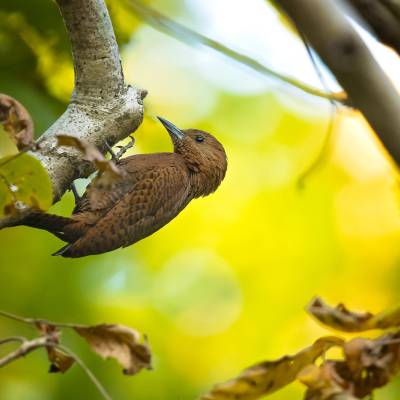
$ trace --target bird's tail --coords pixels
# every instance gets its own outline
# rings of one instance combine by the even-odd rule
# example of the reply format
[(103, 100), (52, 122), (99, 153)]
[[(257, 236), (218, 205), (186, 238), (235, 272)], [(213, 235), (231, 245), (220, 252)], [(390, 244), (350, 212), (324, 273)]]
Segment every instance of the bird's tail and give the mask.
[(51, 233), (64, 240), (65, 240), (63, 232), (66, 226), (71, 223), (71, 219), (66, 217), (35, 211), (24, 218), (18, 225), (23, 225), (45, 230)]

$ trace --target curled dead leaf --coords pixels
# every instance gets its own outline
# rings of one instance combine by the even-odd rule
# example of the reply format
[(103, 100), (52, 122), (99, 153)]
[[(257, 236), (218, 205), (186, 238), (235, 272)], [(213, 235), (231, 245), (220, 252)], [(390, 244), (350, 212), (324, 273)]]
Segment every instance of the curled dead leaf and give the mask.
[(306, 367), (299, 373), (298, 378), (299, 381), (308, 387), (305, 397), (306, 400), (326, 400), (341, 399), (345, 400), (356, 399), (346, 390), (351, 388), (347, 384), (338, 374), (335, 369), (335, 362), (327, 361), (318, 366), (313, 364)]
[(61, 331), (58, 327), (45, 321), (39, 320), (35, 322), (35, 324), (41, 335), (47, 338), (49, 344), (46, 348), (50, 364), (49, 373), (57, 373), (59, 372), (64, 373), (71, 368), (75, 361), (74, 358), (65, 352), (54, 346), (60, 344)]
[(17, 146), (19, 150), (21, 150), (31, 145), (34, 140), (34, 128), (32, 119), (30, 115), (23, 105), (15, 99), (10, 96), (0, 93), (0, 123), (13, 141)]
[(343, 347), (344, 355), (344, 361), (336, 363), (336, 370), (342, 378), (352, 385), (355, 397), (362, 398), (371, 394), (374, 390), (387, 384), (400, 370), (400, 331), (381, 336), (373, 340), (362, 338), (356, 338), (351, 340)]
[(316, 359), (323, 355), (329, 349), (334, 346), (343, 346), (343, 340), (336, 337), (324, 337), (319, 339), (311, 346), (292, 356), (285, 356), (275, 361), (268, 361), (257, 364), (245, 370), (237, 377), (227, 382), (215, 385), (211, 392), (202, 396), (199, 400), (254, 400), (271, 393), (287, 385), (295, 380), (298, 374), (304, 367), (314, 363)]
[(112, 160), (107, 160), (96, 147), (82, 140), (72, 136), (64, 135), (57, 135), (58, 145), (61, 146), (71, 146), (82, 152), (87, 160), (93, 162), (100, 173), (96, 176), (91, 185), (90, 196), (89, 200), (92, 208), (95, 209), (101, 208), (101, 204), (103, 197), (103, 193), (106, 192), (112, 191), (114, 184), (123, 177), (123, 172), (115, 164)]
[(70, 369), (75, 362), (74, 358), (67, 353), (54, 347), (48, 347), (47, 350), (48, 358), (51, 364), (49, 370), (50, 373), (64, 373)]
[(78, 326), (74, 327), (75, 331), (86, 340), (92, 350), (98, 354), (103, 358), (113, 358), (117, 360), (123, 368), (123, 372), (128, 375), (134, 375), (144, 368), (151, 369), (151, 353), (147, 343), (140, 343), (140, 336), (139, 332), (131, 328), (122, 325), (114, 324), (102, 324), (94, 326)]
[(58, 146), (68, 146), (73, 147), (81, 152), (85, 157), (89, 161), (93, 162), (98, 170), (102, 172), (107, 172), (116, 177), (121, 175), (121, 171), (117, 167), (114, 162), (105, 158), (102, 154), (95, 146), (84, 141), (74, 136), (58, 134), (57, 136)]
[(359, 332), (374, 329), (385, 329), (400, 326), (400, 307), (399, 307), (388, 312), (383, 312), (375, 315), (369, 312), (356, 312), (348, 310), (343, 304), (339, 304), (335, 307), (332, 307), (326, 304), (321, 298), (317, 297), (312, 300), (307, 309), (307, 311), (319, 321), (325, 325), (341, 331), (350, 332)]

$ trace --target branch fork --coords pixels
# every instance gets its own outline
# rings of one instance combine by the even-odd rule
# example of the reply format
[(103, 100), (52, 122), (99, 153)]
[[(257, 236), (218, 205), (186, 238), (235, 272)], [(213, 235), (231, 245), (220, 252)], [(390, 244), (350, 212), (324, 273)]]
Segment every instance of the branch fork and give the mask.
[[(75, 84), (70, 102), (66, 110), (42, 136), (40, 150), (31, 153), (40, 160), (48, 172), (53, 186), (53, 201), (57, 202), (70, 187), (75, 179), (89, 176), (93, 171), (93, 167), (80, 153), (69, 148), (57, 146), (57, 134), (66, 134), (76, 137), (99, 148), (103, 155), (106, 151), (105, 140), (111, 146), (125, 138), (137, 129), (143, 118), (143, 100), (148, 92), (134, 87), (125, 83), (117, 44), (108, 11), (104, 0), (56, 0), (70, 38), (75, 74)], [(16, 217), (12, 216), (0, 220), (0, 228), (14, 225), (31, 210), (27, 210)]]

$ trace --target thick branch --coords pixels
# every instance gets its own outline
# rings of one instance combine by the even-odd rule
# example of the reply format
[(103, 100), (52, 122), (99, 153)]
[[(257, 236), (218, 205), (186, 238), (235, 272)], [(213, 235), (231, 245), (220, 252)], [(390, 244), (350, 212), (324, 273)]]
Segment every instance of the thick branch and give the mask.
[[(82, 154), (69, 148), (57, 147), (56, 135), (61, 133), (75, 136), (97, 146), (104, 152), (106, 151), (105, 141), (112, 145), (121, 140), (137, 129), (143, 119), (143, 100), (147, 91), (138, 90), (125, 84), (119, 56), (118, 48), (107, 9), (103, 0), (57, 0), (71, 41), (75, 73), (75, 86), (70, 103), (65, 113), (46, 131), (39, 151), (33, 154), (38, 157), (49, 173), (53, 185), (54, 201), (58, 200), (70, 186), (74, 179), (88, 176), (93, 170), (92, 165), (83, 159)], [(0, 228), (17, 223), (19, 218), (9, 218), (0, 221)]]
[(64, 19), (71, 43), (75, 75), (75, 86), (72, 101), (79, 103), (87, 103), (89, 99), (93, 98), (94, 103), (98, 104), (99, 98), (105, 99), (124, 93), (124, 80), (114, 33), (106, 6), (103, 1), (93, 0), (57, 0)]
[(349, 0), (349, 1), (365, 20), (373, 31), (378, 39), (383, 43), (391, 47), (400, 55), (400, 19), (394, 14), (390, 8), (385, 5), (383, 1), (375, 0)]
[(394, 86), (382, 70), (365, 44), (346, 17), (342, 1), (336, 0), (280, 0), (279, 3), (296, 25), (305, 35), (310, 43), (333, 73), (354, 104), (363, 114), (396, 162), (400, 166), (400, 97)]
[(387, 8), (391, 10), (391, 11), (396, 17), (400, 19), (400, 1), (398, 0), (380, 0), (380, 2), (384, 4)]

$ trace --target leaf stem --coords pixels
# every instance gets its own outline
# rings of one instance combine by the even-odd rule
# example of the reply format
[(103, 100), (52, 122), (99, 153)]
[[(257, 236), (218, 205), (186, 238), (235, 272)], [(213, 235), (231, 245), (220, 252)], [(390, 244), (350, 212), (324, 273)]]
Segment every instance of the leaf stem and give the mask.
[(63, 328), (63, 327), (68, 328), (73, 328), (81, 326), (85, 326), (83, 325), (76, 324), (70, 323), (61, 323), (50, 321), (44, 319), (40, 319), (23, 317), (4, 311), (0, 310), (0, 317), (2, 317), (14, 320), (23, 323), (36, 326), (41, 323), (43, 323), (52, 326)]
[(112, 398), (111, 397), (103, 386), (93, 373), (84, 363), (81, 359), (68, 348), (64, 346), (60, 345), (55, 345), (54, 347), (66, 353), (71, 357), (74, 359), (74, 360), (81, 368), (96, 387), (104, 399), (108, 400), (112, 400)]

